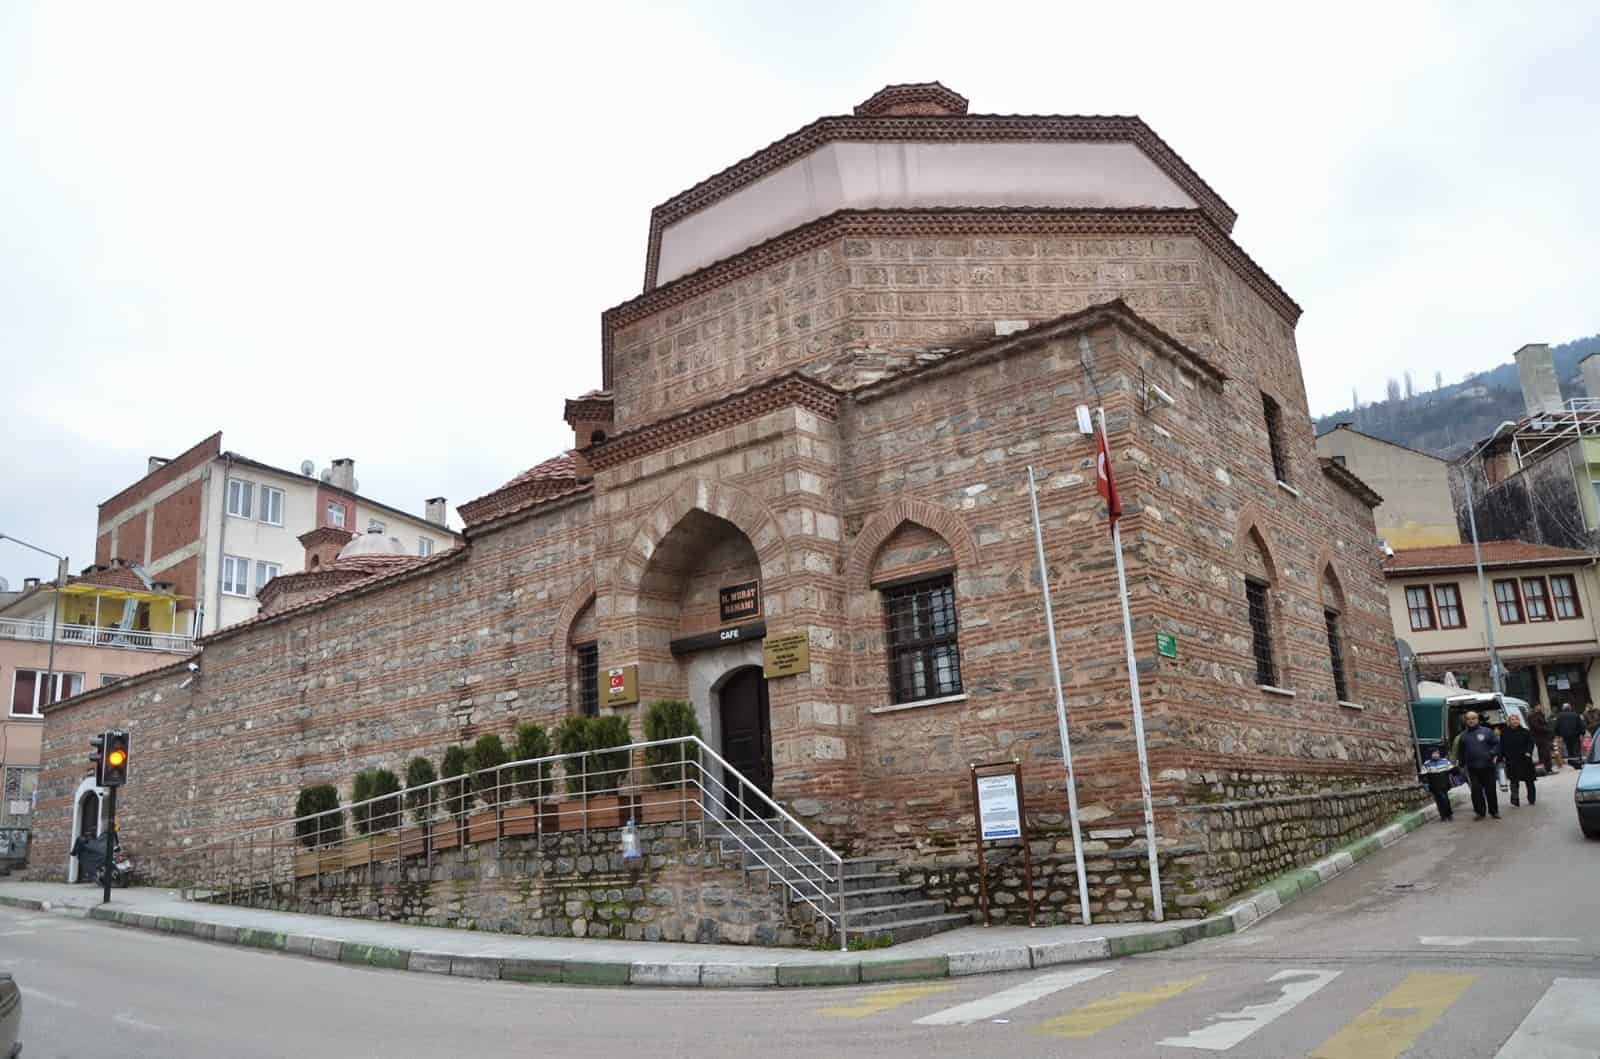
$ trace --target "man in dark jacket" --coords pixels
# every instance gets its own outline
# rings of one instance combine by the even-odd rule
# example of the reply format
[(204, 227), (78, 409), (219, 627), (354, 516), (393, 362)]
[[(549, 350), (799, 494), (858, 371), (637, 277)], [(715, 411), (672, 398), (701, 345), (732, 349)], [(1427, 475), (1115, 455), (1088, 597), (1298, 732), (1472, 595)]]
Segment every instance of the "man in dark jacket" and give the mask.
[(1481, 725), (1478, 713), (1474, 711), (1466, 714), (1464, 719), (1466, 726), (1458, 738), (1458, 764), (1467, 774), (1476, 821), (1484, 819), (1486, 813), (1499, 820), (1499, 812), (1495, 765), (1500, 752), (1500, 740), (1489, 727)]
[(1553, 723), (1554, 734), (1563, 740), (1565, 761), (1574, 768), (1582, 769), (1581, 739), (1585, 729), (1583, 719), (1569, 702), (1563, 704)]
[(1535, 709), (1530, 718), (1530, 729), (1538, 754), (1539, 764), (1546, 776), (1552, 775), (1553, 770), (1552, 757), (1553, 737), (1548, 716), (1543, 709)]
[(1520, 784), (1525, 783), (1530, 807), (1536, 803), (1534, 754), (1535, 744), (1532, 733), (1522, 725), (1520, 716), (1512, 711), (1508, 716), (1506, 726), (1500, 735), (1500, 747), (1510, 788), (1510, 801), (1513, 806), (1519, 805)]

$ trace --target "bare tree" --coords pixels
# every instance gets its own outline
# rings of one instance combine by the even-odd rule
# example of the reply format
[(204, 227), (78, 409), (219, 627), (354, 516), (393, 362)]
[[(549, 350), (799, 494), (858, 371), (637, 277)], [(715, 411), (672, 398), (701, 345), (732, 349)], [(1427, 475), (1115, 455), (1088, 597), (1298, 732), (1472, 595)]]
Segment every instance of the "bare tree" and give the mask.
[(1408, 402), (1415, 397), (1415, 391), (1411, 372), (1407, 371), (1403, 373), (1404, 383), (1404, 396)]
[(1401, 395), (1401, 385), (1398, 379), (1391, 378), (1386, 381), (1386, 397), (1389, 402), (1399, 402)]
[(1435, 390), (1442, 390), (1443, 386), (1443, 380), (1442, 371), (1436, 371), (1434, 380)]

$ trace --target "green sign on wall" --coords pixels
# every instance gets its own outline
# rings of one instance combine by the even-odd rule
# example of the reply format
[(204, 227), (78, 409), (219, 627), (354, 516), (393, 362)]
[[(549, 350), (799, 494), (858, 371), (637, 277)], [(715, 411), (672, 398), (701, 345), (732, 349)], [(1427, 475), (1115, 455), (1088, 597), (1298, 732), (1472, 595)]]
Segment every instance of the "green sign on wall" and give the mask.
[(1161, 657), (1176, 659), (1178, 655), (1177, 640), (1173, 634), (1165, 632), (1156, 632), (1156, 642), (1158, 653)]

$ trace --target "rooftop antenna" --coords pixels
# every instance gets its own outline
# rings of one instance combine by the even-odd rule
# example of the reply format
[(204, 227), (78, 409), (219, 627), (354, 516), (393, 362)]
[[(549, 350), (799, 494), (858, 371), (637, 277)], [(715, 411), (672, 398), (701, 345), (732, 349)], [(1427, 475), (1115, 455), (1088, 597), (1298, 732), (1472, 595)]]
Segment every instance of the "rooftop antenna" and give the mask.
[(300, 465), (300, 473), (304, 476), (310, 477), (315, 475), (315, 465), (313, 461), (309, 460), (304, 460)]

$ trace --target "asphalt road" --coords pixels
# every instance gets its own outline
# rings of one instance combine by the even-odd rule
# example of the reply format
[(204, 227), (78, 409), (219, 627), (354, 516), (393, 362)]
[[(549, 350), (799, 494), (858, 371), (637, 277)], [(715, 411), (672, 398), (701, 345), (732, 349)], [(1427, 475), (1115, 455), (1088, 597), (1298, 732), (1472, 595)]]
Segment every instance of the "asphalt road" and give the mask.
[(1469, 810), (1448, 825), (1430, 825), (1242, 934), (1150, 957), (999, 976), (822, 990), (686, 991), (527, 986), (383, 971), (142, 933), (56, 915), (0, 909), (0, 967), (15, 973), (24, 990), (27, 1057), (372, 1056), (653, 1055), (1094, 1056), (1183, 1056), (1206, 1050), (1244, 1058), (1312, 1055), (1338, 1059), (1407, 1055), (1557, 1059), (1600, 1054), (1600, 842), (1583, 840), (1573, 817), (1570, 775), (1545, 782), (1537, 807), (1503, 808), (1503, 820), (1474, 823)]

